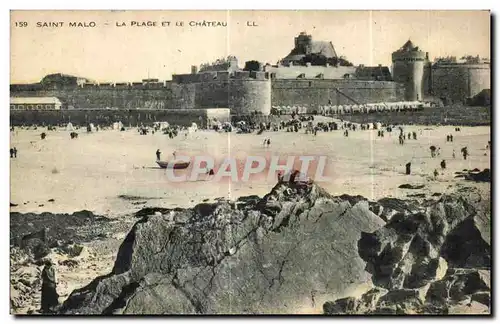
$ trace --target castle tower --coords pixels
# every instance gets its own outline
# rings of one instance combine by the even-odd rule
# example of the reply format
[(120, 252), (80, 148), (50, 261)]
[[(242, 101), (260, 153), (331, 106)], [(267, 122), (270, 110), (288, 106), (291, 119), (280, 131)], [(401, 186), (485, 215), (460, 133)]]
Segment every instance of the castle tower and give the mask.
[(312, 49), (312, 36), (307, 34), (306, 32), (302, 32), (294, 39), (295, 43), (295, 49), (299, 50), (301, 53), (306, 54), (310, 54)]
[(405, 100), (412, 101), (419, 100), (423, 100), (423, 88), (424, 68), (426, 61), (426, 53), (419, 50), (419, 48), (414, 46), (410, 39), (400, 48), (400, 49), (392, 53), (393, 73), (393, 77), (394, 81), (404, 84), (405, 88)]

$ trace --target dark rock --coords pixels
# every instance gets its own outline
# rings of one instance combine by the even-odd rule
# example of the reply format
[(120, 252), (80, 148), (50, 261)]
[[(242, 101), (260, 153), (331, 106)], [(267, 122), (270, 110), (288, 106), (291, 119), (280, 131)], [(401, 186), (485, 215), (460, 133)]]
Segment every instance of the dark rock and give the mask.
[[(317, 185), (291, 184), (280, 183), (260, 200), (251, 199), (241, 208), (236, 208), (233, 202), (220, 201), (215, 204), (204, 204), (182, 211), (170, 211), (168, 215), (144, 217), (137, 222), (122, 243), (111, 273), (95, 279), (86, 287), (73, 291), (60, 309), (60, 314), (175, 314), (286, 313), (303, 305), (304, 298), (311, 298), (311, 287), (321, 287), (323, 296), (334, 295), (355, 287), (369, 279), (364, 269), (364, 263), (357, 254), (356, 247), (361, 231), (372, 232), (385, 223), (368, 210), (368, 201), (360, 201), (353, 206), (348, 202), (331, 196)], [(182, 224), (170, 221), (179, 213), (189, 215)], [(281, 207), (269, 211), (271, 205)]]
[(48, 202), (54, 202), (56, 200), (53, 199), (49, 199)]
[(60, 214), (44, 213), (38, 214), (28, 213), (24, 214), (15, 212), (10, 212), (10, 242), (11, 246), (18, 247), (24, 250), (28, 253), (36, 258), (42, 258), (48, 254), (50, 249), (56, 247), (68, 244), (72, 241), (76, 241), (88, 242), (95, 239), (99, 233), (109, 231), (110, 226), (110, 222), (107, 218), (95, 215), (88, 211), (83, 211), (70, 214)]
[(375, 287), (362, 295), (358, 300), (357, 303), (356, 313), (365, 314), (374, 311), (377, 307), (380, 298), (387, 294), (388, 290), (379, 287)]
[(418, 310), (425, 302), (425, 289), (399, 289), (390, 291), (379, 299), (377, 306), (381, 308), (387, 307), (391, 307), (396, 306), (396, 309), (399, 309), (406, 313)]
[(330, 315), (339, 314), (354, 314), (357, 308), (357, 302), (356, 298), (352, 297), (347, 297), (345, 298), (339, 299), (334, 302), (326, 302), (323, 306), (323, 310), (324, 314)]
[(405, 189), (421, 189), (425, 188), (425, 185), (423, 184), (416, 185), (412, 184), (403, 184), (398, 187), (398, 188)]
[(487, 306), (487, 307), (491, 307), (491, 297), (490, 292), (478, 292), (471, 295), (471, 301), (475, 301)]
[[(363, 233), (358, 243), (358, 252), (362, 259), (367, 262), (367, 271), (371, 273), (374, 284), (390, 290), (408, 288), (418, 288), (438, 279), (445, 269), (441, 256), (452, 265), (476, 265), (489, 266), (488, 262), (491, 257), (488, 229), (489, 229), (490, 206), (489, 197), (482, 197), (477, 190), (469, 190), (457, 194), (445, 195), (438, 201), (425, 201), (420, 207), (420, 211), (415, 213), (410, 211), (400, 212), (391, 217), (385, 226), (373, 233)], [(390, 200), (400, 210), (407, 207), (400, 207), (398, 200)], [(466, 239), (459, 239), (465, 234)], [(463, 257), (459, 251), (463, 251)], [(466, 235), (466, 231), (471, 234)]]
[(410, 197), (421, 198), (425, 198), (426, 196), (426, 194), (424, 193), (417, 193), (415, 194), (409, 194), (406, 196)]
[[(379, 211), (379, 213), (376, 213), (377, 215), (387, 222), (395, 215), (400, 213), (405, 214), (411, 214), (420, 211), (418, 202), (414, 201), (409, 201), (396, 198), (382, 198), (375, 203), (371, 203), (371, 209), (375, 211)], [(381, 207), (376, 208), (375, 205), (379, 205)]]
[(340, 196), (335, 197), (343, 200), (347, 201), (352, 205), (354, 205), (361, 201), (367, 201), (367, 199), (365, 197), (358, 195), (355, 196), (344, 194)]
[(72, 259), (68, 259), (66, 260), (61, 260), (57, 263), (60, 265), (67, 266), (65, 267), (73, 268), (77, 266), (78, 266), (78, 261)]
[(491, 223), (490, 219), (491, 211), (491, 207), (488, 202), (484, 204), (475, 204), (474, 209), (478, 209), (475, 213), (458, 224), (448, 233), (441, 249), (441, 254), (449, 262), (450, 267), (465, 268), (491, 268)]
[(456, 175), (455, 178), (463, 178), (466, 180), (474, 181), (479, 182), (491, 182), (491, 173), (489, 168), (485, 169), (482, 171), (476, 168), (472, 170), (469, 170), (465, 169), (461, 172), (455, 172)]
[(395, 305), (390, 305), (392, 306), (386, 306), (378, 307), (374, 310), (367, 313), (369, 314), (372, 315), (389, 315), (404, 314), (402, 310), (400, 309)]
[(440, 303), (448, 303), (451, 301), (456, 303), (465, 300), (470, 299), (470, 295), (480, 292), (487, 292), (491, 290), (490, 272), (486, 270), (464, 269), (451, 269), (444, 278), (431, 284), (426, 297), (427, 302)]
[(18, 204), (10, 203), (10, 207), (14, 207), (18, 206)]
[(156, 212), (160, 212), (162, 214), (166, 214), (170, 212), (172, 210), (167, 208), (153, 207), (147, 207), (140, 210), (135, 213), (135, 217), (139, 218), (141, 217), (154, 215)]

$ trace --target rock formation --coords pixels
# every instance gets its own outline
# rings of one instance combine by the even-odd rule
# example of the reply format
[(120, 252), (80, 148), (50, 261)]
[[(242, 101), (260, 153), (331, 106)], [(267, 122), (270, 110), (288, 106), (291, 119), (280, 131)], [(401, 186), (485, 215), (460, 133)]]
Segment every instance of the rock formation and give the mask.
[[(80, 211), (72, 214), (63, 214), (43, 213), (39, 214), (29, 213), (23, 214), (14, 212), (10, 212), (10, 301), (12, 313), (18, 313), (37, 312), (41, 306), (42, 270), (45, 263), (49, 260), (53, 261), (58, 268), (61, 266), (67, 268), (70, 273), (75, 266), (88, 267), (92, 265), (79, 264), (89, 257), (89, 250), (81, 243), (95, 244), (103, 239), (109, 240), (113, 233), (123, 231), (128, 231), (132, 225), (122, 220), (113, 220), (95, 215), (88, 211)], [(59, 287), (62, 291), (66, 287)]]
[(366, 270), (372, 274), (372, 281), (376, 287), (359, 298), (348, 297), (324, 304), (325, 314), (386, 313), (450, 313), (462, 311), (455, 307), (472, 307), (472, 303), (479, 303), (483, 306), (469, 312), (489, 312), (490, 290), (489, 270), (491, 266), (490, 217), (491, 213), (490, 198), (482, 196), (478, 190), (465, 189), (449, 195), (443, 195), (437, 202), (425, 201), (413, 212), (395, 211), (385, 226), (372, 233), (364, 232), (358, 243), (358, 253), (367, 263)]
[(177, 209), (142, 217), (131, 230), (120, 247), (112, 272), (96, 279), (86, 286), (73, 292), (58, 311), (62, 314), (240, 314), (298, 313), (303, 308), (318, 309), (330, 296), (338, 296), (370, 280), (364, 263), (357, 253), (357, 243), (362, 232), (374, 232), (386, 223), (369, 210), (368, 200), (360, 199), (349, 200), (331, 196), (315, 184), (291, 184), (279, 183), (263, 198), (253, 196), (241, 198), (234, 202), (202, 203), (191, 209)]

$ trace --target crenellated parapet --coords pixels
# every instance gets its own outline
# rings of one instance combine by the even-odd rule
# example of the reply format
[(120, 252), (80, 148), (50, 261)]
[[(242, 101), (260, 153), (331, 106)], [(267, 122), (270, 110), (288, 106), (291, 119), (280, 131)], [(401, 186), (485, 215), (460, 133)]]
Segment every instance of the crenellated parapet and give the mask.
[(245, 79), (252, 80), (265, 80), (269, 79), (269, 73), (264, 72), (260, 71), (243, 71), (238, 71), (231, 72), (225, 71), (219, 71), (207, 72), (196, 74), (180, 74), (172, 76), (172, 82), (180, 84), (198, 83), (205, 82), (215, 82), (235, 80), (241, 80)]

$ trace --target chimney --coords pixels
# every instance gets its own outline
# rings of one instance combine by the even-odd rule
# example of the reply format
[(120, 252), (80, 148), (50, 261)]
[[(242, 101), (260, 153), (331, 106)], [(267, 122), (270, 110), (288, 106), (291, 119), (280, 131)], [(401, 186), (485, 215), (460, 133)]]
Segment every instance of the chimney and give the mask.
[(191, 74), (197, 74), (198, 71), (197, 66), (193, 65), (192, 67), (191, 65)]
[(429, 52), (426, 52), (426, 60), (429, 60)]

